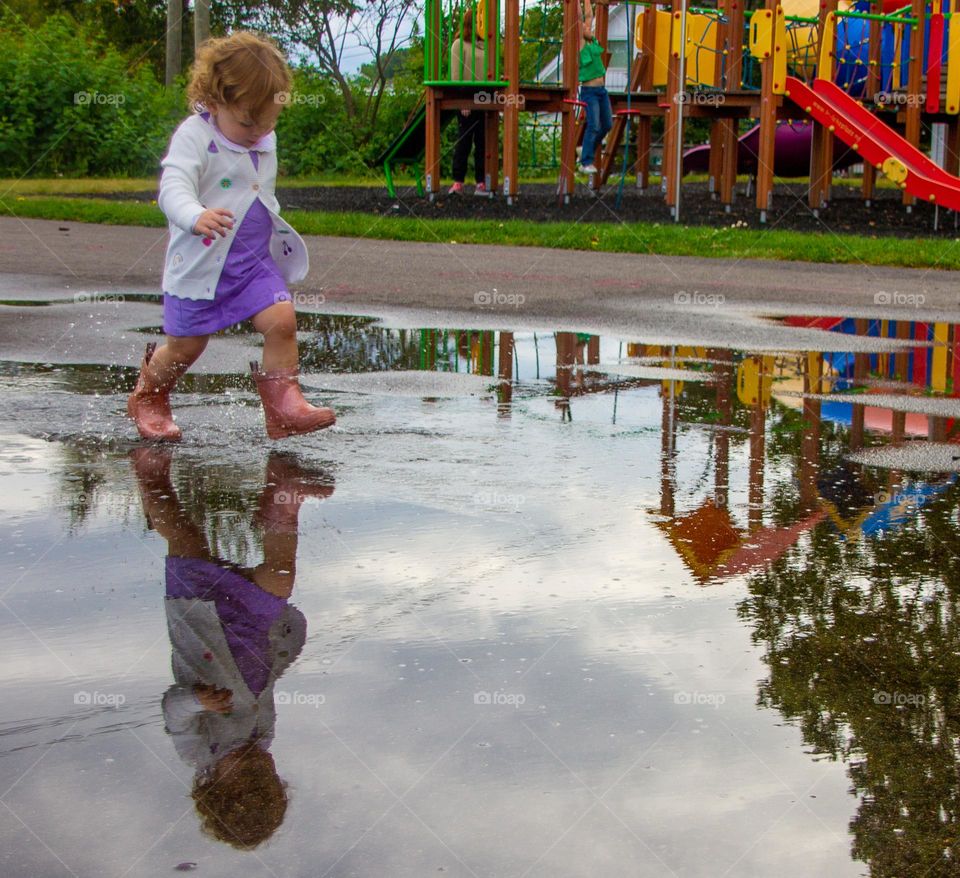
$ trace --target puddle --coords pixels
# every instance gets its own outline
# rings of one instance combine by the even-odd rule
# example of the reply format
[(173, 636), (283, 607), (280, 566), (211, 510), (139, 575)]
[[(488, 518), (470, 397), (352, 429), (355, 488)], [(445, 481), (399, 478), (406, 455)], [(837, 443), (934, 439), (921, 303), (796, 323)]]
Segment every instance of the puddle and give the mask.
[(122, 413), (135, 373), (128, 368), (2, 363), (0, 375), (2, 545), (0, 778), (6, 810), (0, 871), (5, 875), (153, 875), (195, 870), (198, 874), (331, 875), (951, 875), (957, 850), (960, 635), (955, 620), (960, 578), (960, 403), (955, 394), (955, 352), (935, 325), (790, 319), (783, 331), (833, 333), (816, 350), (781, 348), (776, 355), (564, 332), (395, 329), (367, 318), (313, 315), (300, 335), (307, 385), (341, 416), (337, 429), (269, 449), (249, 379), (234, 372), (191, 376), (173, 402), (186, 439), (175, 450), (141, 447)]

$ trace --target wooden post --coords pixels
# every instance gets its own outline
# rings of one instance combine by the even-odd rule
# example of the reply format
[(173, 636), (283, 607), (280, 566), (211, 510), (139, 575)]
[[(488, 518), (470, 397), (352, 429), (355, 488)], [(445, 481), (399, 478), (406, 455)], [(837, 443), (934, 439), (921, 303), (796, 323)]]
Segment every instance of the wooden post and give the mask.
[(504, 46), (504, 78), (508, 84), (504, 92), (506, 100), (503, 115), (503, 159), (504, 193), (507, 199), (507, 203), (512, 205), (518, 193), (519, 143), (519, 75), (520, 23), (519, 0), (506, 0), (506, 8)]
[(166, 86), (171, 86), (182, 68), (182, 15), (183, 5), (182, 0), (168, 0), (167, 7), (166, 51), (165, 82)]
[[(709, 358), (720, 362), (713, 368), (716, 379), (716, 404), (721, 426), (729, 426), (732, 421), (733, 386), (735, 374), (732, 358), (732, 351), (717, 349), (710, 351)], [(730, 434), (728, 430), (718, 430), (715, 434), (716, 451), (715, 462), (714, 501), (719, 508), (727, 508), (729, 498), (729, 456)]]
[(765, 419), (766, 411), (762, 398), (752, 407), (750, 415), (748, 483), (748, 525), (750, 532), (762, 527), (763, 515), (765, 449)]
[[(911, 15), (917, 20), (917, 24), (911, 26), (909, 49), (908, 81), (907, 90), (909, 99), (904, 114), (905, 121), (904, 138), (918, 148), (920, 139), (923, 89), (924, 43), (926, 0), (913, 0)], [(915, 198), (904, 189), (902, 193), (902, 204), (910, 209), (915, 202)]]
[[(653, 91), (653, 85), (655, 62), (656, 6), (647, 7), (641, 31), (641, 56), (639, 70), (638, 91), (648, 93)], [(642, 191), (649, 187), (650, 165), (650, 151), (652, 143), (652, 117), (642, 116), (636, 119), (637, 134), (636, 147), (636, 185)]]
[[(829, 201), (832, 176), (833, 156), (833, 134), (821, 124), (811, 120), (812, 133), (810, 181), (808, 196), (809, 205), (815, 212), (826, 206)], [(824, 39), (826, 15), (837, 10), (838, 0), (824, 0), (821, 4), (819, 28), (820, 42)], [(833, 80), (835, 72), (832, 65), (830, 71), (817, 71), (818, 77)], [(835, 57), (837, 43), (832, 47), (831, 58)]]
[[(811, 508), (817, 499), (817, 489), (816, 482), (819, 458), (819, 445), (822, 402), (818, 399), (805, 398), (803, 402), (803, 427), (801, 435), (801, 463), (800, 494), (801, 500), (807, 509)], [(804, 393), (809, 394), (822, 393), (823, 361), (821, 356), (814, 355), (805, 357), (804, 384)]]
[(566, 101), (561, 116), (561, 163), (558, 182), (558, 196), (563, 203), (568, 202), (575, 188), (575, 175), (576, 151), (578, 132), (576, 106), (571, 102), (578, 98), (579, 50), (580, 19), (579, 0), (564, 0), (563, 15), (563, 37), (561, 46), (562, 58), (562, 80), (563, 96)]
[[(425, 158), (424, 169), (426, 196), (431, 202), (440, 190), (440, 136), (441, 120), (440, 91), (435, 87), (426, 85), (425, 106)], [(442, 30), (440, 0), (427, 0), (425, 11), (425, 43), (429, 53), (425, 61), (428, 80), (438, 81), (441, 71), (441, 58)]]
[[(489, 111), (484, 113), (484, 141), (485, 145), (484, 166), (485, 181), (488, 192), (496, 193), (500, 186), (500, 152), (499, 148), (500, 128), (500, 111)], [(499, 3), (494, 2), (491, 7), (497, 11), (497, 15), (489, 14), (485, 16), (485, 29), (484, 38), (486, 47), (492, 47), (496, 45), (499, 22)], [(496, 80), (496, 53), (489, 49), (486, 53), (486, 81), (491, 82)]]
[(441, 114), (438, 90), (430, 86), (426, 86), (425, 148), (425, 163), (424, 170), (426, 195), (432, 201), (434, 197), (440, 190)]
[[(680, 60), (671, 49), (668, 61), (668, 71), (665, 98), (667, 105), (664, 118), (664, 134), (661, 167), (661, 176), (662, 184), (665, 188), (665, 201), (668, 206), (675, 207), (676, 203), (675, 157), (679, 141), (682, 145), (683, 137), (683, 126), (680, 113), (679, 94), (686, 91), (686, 83), (679, 83)], [(680, 0), (671, 0), (672, 29), (679, 29), (681, 25), (679, 17), (682, 13)], [(685, 47), (681, 46), (680, 51), (685, 51)]]
[[(864, 95), (864, 102), (872, 102), (878, 91), (880, 80), (881, 50), (882, 29), (879, 21), (871, 20), (869, 24), (868, 70)], [(876, 176), (876, 168), (869, 162), (864, 162), (864, 166), (862, 182), (862, 196), (868, 207), (874, 198)]]
[(508, 406), (512, 399), (512, 389), (514, 350), (514, 332), (501, 331), (499, 335), (498, 358), (498, 401), (500, 405)]
[[(727, 51), (722, 80), (718, 75), (717, 80), (724, 92), (740, 91), (742, 73), (744, 34), (744, 12), (742, 0), (724, 0), (721, 7), (726, 14), (727, 22), (724, 31), (726, 41), (720, 45)], [(718, 137), (722, 153), (719, 169), (718, 190), (719, 199), (729, 212), (734, 199), (738, 162), (739, 136), (739, 123), (737, 117), (720, 120), (721, 132)]]
[[(770, 45), (771, 55), (762, 63), (761, 78), (760, 128), (757, 158), (758, 162), (756, 181), (756, 206), (759, 210), (761, 223), (766, 222), (766, 213), (772, 206), (772, 201), (774, 174), (774, 155), (777, 113), (779, 98), (774, 92), (774, 46)], [(778, 0), (765, 0), (764, 8), (777, 16)], [(775, 22), (770, 33), (775, 36), (777, 30)]]
[[(591, 190), (599, 190), (609, 174), (613, 156), (610, 149), (611, 142), (610, 131), (606, 137), (608, 148), (605, 156), (602, 142), (598, 143), (593, 158), (593, 164), (597, 167), (599, 172), (591, 176), (589, 182)], [(594, 4), (594, 31), (596, 42), (606, 47), (608, 42), (609, 6), (605, 1)], [(611, 54), (606, 48), (602, 55), (604, 66), (608, 67)], [(629, 85), (630, 72), (628, 72), (628, 89)], [(615, 125), (618, 120), (613, 120)]]

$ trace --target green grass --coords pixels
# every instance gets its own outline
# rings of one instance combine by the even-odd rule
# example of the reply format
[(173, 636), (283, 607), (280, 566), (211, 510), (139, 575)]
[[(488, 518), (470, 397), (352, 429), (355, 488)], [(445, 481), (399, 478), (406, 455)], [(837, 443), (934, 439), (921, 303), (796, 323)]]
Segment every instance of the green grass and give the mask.
[[(724, 227), (682, 226), (654, 223), (600, 224), (553, 222), (542, 223), (520, 220), (422, 220), (406, 217), (380, 217), (359, 213), (329, 213), (289, 210), (283, 214), (301, 234), (403, 241), (438, 242), (448, 244), (495, 244), (595, 251), (726, 258), (743, 258), (960, 270), (960, 247), (942, 239), (879, 239), (870, 237)], [(118, 225), (165, 227), (166, 220), (156, 205), (91, 198), (87, 199), (24, 195), (0, 197), (0, 215)]]

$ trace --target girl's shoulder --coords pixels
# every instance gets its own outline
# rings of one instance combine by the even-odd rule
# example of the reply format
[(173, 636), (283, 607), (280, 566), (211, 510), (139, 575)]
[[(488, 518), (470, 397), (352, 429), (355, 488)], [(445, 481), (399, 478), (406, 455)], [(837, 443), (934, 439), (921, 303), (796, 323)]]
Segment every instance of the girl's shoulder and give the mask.
[(207, 114), (193, 113), (184, 119), (177, 127), (171, 139), (171, 144), (176, 142), (189, 143), (196, 145), (204, 145), (212, 133)]

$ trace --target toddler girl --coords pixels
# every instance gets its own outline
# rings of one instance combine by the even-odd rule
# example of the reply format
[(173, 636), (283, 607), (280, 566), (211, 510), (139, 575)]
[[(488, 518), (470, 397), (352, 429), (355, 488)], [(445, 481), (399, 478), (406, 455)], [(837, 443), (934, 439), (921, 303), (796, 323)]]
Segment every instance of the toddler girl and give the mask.
[(128, 399), (127, 411), (144, 439), (178, 441), (182, 435), (171, 414), (169, 395), (177, 381), (201, 355), (211, 334), (250, 318), (264, 339), (263, 368), (251, 362), (253, 376), (263, 404), (268, 436), (273, 439), (314, 431), (336, 423), (332, 409), (308, 405), (299, 387), (295, 310), (285, 283), (301, 281), (308, 272), (308, 255), (303, 240), (279, 215), (279, 206), (274, 193), (277, 168), (275, 126), (291, 85), (291, 74), (282, 54), (271, 41), (250, 32), (239, 32), (203, 43), (197, 54), (188, 93), (194, 113), (176, 129), (162, 166), (158, 204), (168, 219), (170, 237), (163, 276), (165, 345), (148, 344), (135, 390)]

